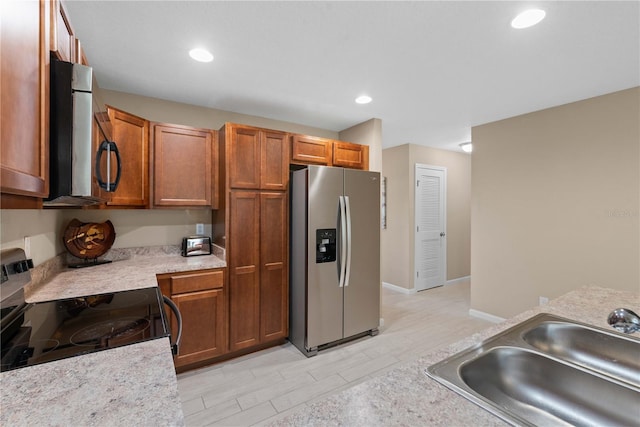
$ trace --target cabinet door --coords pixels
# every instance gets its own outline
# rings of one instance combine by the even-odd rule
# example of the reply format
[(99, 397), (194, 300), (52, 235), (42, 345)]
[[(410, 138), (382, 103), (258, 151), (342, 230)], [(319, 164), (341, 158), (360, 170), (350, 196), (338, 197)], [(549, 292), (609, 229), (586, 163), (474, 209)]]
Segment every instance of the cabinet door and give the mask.
[(261, 141), (261, 176), (260, 189), (269, 190), (286, 190), (288, 185), (289, 170), (288, 147), (287, 135), (285, 133), (270, 131), (263, 131)]
[(230, 144), (230, 157), (227, 159), (229, 171), (229, 184), (231, 188), (260, 189), (260, 180), (261, 164), (260, 160), (261, 142), (261, 132), (257, 129), (247, 127), (233, 126), (229, 130), (230, 134), (227, 143)]
[(291, 154), (291, 163), (313, 164), (325, 165), (332, 166), (332, 141), (324, 138), (301, 135), (292, 135)]
[(229, 335), (231, 351), (253, 346), (259, 343), (260, 304), (259, 257), (260, 197), (258, 192), (240, 191), (231, 191), (230, 196), (229, 218), (230, 217), (228, 246), (230, 283), (229, 288)]
[(286, 193), (281, 192), (277, 193), (262, 193), (260, 197), (260, 335), (261, 343), (288, 337), (288, 220), (288, 206)]
[(211, 131), (180, 126), (166, 125), (153, 125), (153, 197), (155, 206), (212, 206), (212, 163), (214, 150), (213, 145), (214, 137)]
[(114, 206), (137, 207), (149, 207), (149, 122), (141, 118), (108, 106), (108, 113), (112, 131), (112, 137), (118, 148), (122, 161), (122, 172), (120, 182), (116, 191), (112, 193), (111, 201), (107, 205)]
[(0, 139), (0, 189), (2, 193), (43, 198), (49, 195), (48, 176), (49, 172), (48, 132), (49, 122), (49, 41), (50, 3), (46, 1), (2, 1), (2, 11), (0, 15), (0, 61), (1, 65), (0, 78), (0, 112), (1, 116)]
[[(178, 354), (174, 360), (176, 368), (212, 358), (222, 354), (226, 351), (225, 329), (227, 325), (225, 320), (226, 316), (225, 307), (224, 289), (217, 289), (174, 295), (171, 298), (177, 306), (181, 314), (183, 323), (182, 336)], [(177, 320), (172, 317), (172, 330), (177, 330)]]
[(70, 62), (78, 62), (75, 50), (75, 38), (73, 30), (68, 19), (65, 11), (60, 0), (54, 0), (51, 12), (51, 29), (50, 33), (51, 41), (51, 50), (59, 60)]
[(357, 169), (368, 170), (369, 164), (369, 146), (350, 143), (347, 142), (333, 141), (333, 165)]

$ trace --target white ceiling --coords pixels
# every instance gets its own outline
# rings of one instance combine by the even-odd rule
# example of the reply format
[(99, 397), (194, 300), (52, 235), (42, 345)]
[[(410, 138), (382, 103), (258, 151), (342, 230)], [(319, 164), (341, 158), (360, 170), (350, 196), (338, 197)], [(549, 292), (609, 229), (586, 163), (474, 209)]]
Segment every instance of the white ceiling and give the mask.
[[(640, 85), (640, 2), (584, 2), (580, 1), (526, 2), (431, 2), (338, 2), (140, 1), (68, 1), (63, 2), (75, 31), (103, 88), (270, 118), (339, 131), (374, 117), (383, 120), (383, 148), (409, 143), (458, 150), (458, 144), (470, 140), (472, 126)], [(534, 5), (545, 9), (548, 15), (538, 26), (514, 31), (508, 24), (519, 11)], [(213, 62), (205, 64), (190, 60), (187, 51), (196, 46), (206, 47), (216, 56)], [(367, 105), (357, 105), (353, 99), (366, 92), (374, 101)]]

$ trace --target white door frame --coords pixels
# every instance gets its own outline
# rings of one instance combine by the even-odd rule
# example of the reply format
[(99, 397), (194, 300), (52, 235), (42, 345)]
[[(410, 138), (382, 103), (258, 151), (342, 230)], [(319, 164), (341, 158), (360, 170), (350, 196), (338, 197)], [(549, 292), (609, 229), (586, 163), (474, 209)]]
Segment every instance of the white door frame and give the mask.
[[(417, 285), (418, 277), (417, 278), (419, 261), (418, 257), (420, 253), (418, 246), (417, 232), (419, 223), (418, 210), (418, 169), (430, 169), (442, 172), (444, 176), (443, 183), (443, 189), (442, 200), (444, 212), (443, 216), (443, 232), (446, 233), (447, 227), (446, 219), (447, 217), (447, 199), (446, 195), (447, 187), (447, 167), (416, 163), (414, 169), (414, 222), (413, 227), (414, 255), (413, 284), (413, 290), (417, 291), (418, 289)], [(442, 255), (444, 259), (443, 262), (443, 278), (442, 285), (446, 284), (447, 254), (447, 236), (441, 237), (441, 240), (443, 247)]]

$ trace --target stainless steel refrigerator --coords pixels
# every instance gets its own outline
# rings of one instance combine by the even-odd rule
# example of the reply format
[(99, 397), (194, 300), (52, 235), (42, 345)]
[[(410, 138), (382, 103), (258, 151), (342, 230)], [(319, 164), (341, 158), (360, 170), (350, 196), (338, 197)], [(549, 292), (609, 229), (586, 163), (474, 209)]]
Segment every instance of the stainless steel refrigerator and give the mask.
[(306, 356), (315, 355), (318, 351), (346, 340), (367, 334), (376, 335), (379, 327), (381, 282), (380, 275), (380, 174), (375, 172), (320, 166), (309, 166), (291, 174), (290, 291), (290, 341)]

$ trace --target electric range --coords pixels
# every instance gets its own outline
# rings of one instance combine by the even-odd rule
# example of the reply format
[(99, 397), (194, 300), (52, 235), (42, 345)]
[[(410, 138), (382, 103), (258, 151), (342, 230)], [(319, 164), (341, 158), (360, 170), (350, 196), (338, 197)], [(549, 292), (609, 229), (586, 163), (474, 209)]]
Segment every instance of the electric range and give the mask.
[[(25, 283), (24, 272), (28, 273), (29, 260), (7, 261), (11, 256), (2, 251), (2, 273), (3, 279), (2, 290), (1, 365), (1, 372), (140, 342), (170, 336), (170, 332), (163, 304), (163, 298), (158, 288), (148, 288), (35, 303), (25, 303), (23, 297), (8, 294), (4, 289), (10, 289), (12, 280), (20, 278)], [(5, 304), (5, 298), (12, 302)]]

